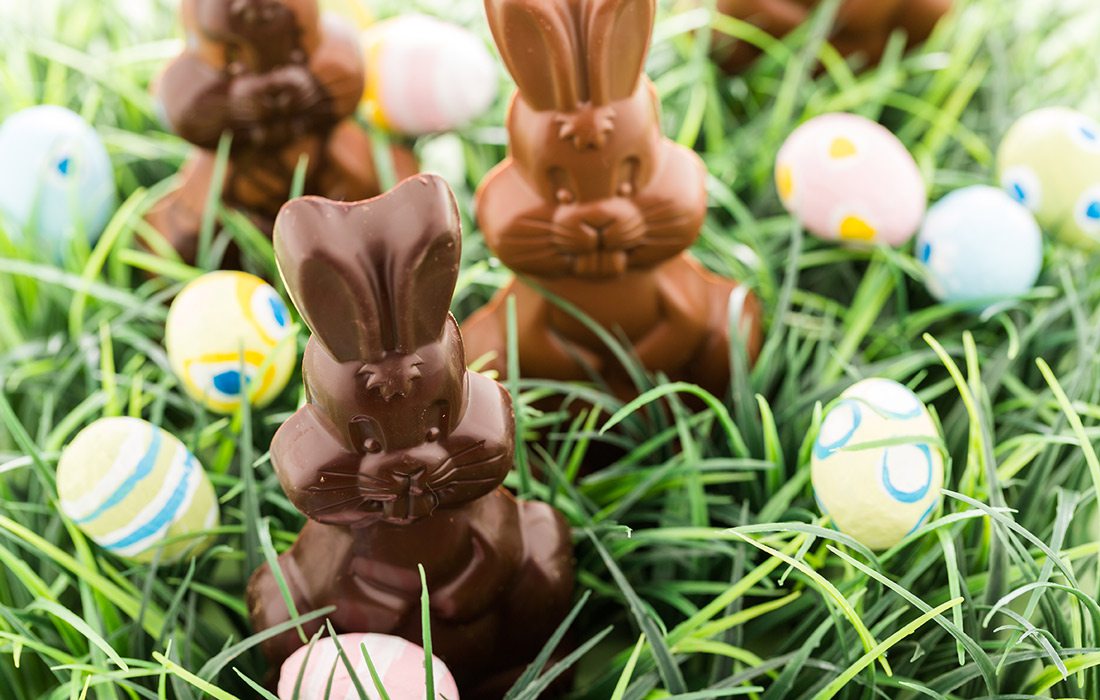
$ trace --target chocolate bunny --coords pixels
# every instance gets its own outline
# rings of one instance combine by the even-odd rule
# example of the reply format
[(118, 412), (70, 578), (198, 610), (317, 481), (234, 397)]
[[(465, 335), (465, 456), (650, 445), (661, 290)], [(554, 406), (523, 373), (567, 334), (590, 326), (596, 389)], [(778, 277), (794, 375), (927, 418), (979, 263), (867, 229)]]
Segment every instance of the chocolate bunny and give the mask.
[[(932, 32), (940, 18), (951, 8), (952, 0), (843, 0), (835, 20), (829, 40), (843, 56), (861, 54), (873, 64), (881, 59), (891, 33), (897, 29), (904, 29), (911, 44), (923, 42)], [(776, 37), (783, 37), (804, 22), (820, 4), (820, 0), (718, 0), (717, 8), (720, 13), (750, 22)], [(729, 37), (718, 37), (714, 55), (727, 72), (736, 73), (745, 69), (758, 57), (759, 49), (745, 42), (731, 41)]]
[[(332, 18), (320, 16), (316, 0), (182, 0), (182, 16), (188, 40), (184, 52), (168, 66), (155, 87), (164, 118), (178, 134), (196, 146), (182, 172), (182, 184), (152, 208), (147, 219), (187, 261), (194, 261), (202, 218), (215, 168), (215, 150), (223, 133), (232, 135), (231, 149), (222, 200), (247, 212), (260, 228), (270, 233), (275, 215), (289, 196), (295, 172), (301, 159), (307, 159), (305, 192), (343, 200), (359, 200), (381, 192), (368, 136), (352, 118), (364, 88), (364, 69), (355, 33)], [(401, 177), (416, 172), (416, 163), (408, 151), (393, 148), (394, 167)]]
[[(625, 334), (644, 367), (724, 393), (729, 377), (729, 306), (733, 298), (741, 311), (750, 355), (755, 356), (760, 340), (758, 304), (753, 296), (735, 283), (709, 273), (685, 251), (699, 235), (706, 211), (705, 167), (697, 155), (661, 136), (657, 90), (642, 74), (655, 14), (655, 0), (485, 0), (489, 22), (503, 58), (519, 89), (509, 113), (510, 156), (485, 179), (478, 193), (478, 219), (489, 246), (505, 264), (576, 307), (605, 328)], [(490, 368), (505, 371), (505, 299), (516, 295), (520, 369), (525, 376), (570, 380), (589, 379), (591, 367), (617, 392), (626, 396), (636, 389), (603, 343), (575, 318), (519, 278), (463, 326), (470, 359), (490, 358)]]
[[(309, 196), (286, 204), (275, 223), (275, 245), (278, 262), (292, 299), (313, 332), (302, 361), (308, 403), (278, 430), (271, 448), (272, 462), (290, 501), (309, 518), (295, 545), (278, 559), (299, 613), (334, 605), (331, 621), (338, 632), (382, 632), (421, 641), (419, 563), (424, 566), (430, 591), (433, 649), (457, 677), (464, 697), (499, 698), (541, 648), (568, 611), (573, 587), (571, 535), (562, 516), (546, 504), (518, 501), (500, 485), (512, 465), (515, 432), (510, 398), (504, 388), (485, 376), (467, 371), (459, 327), (448, 311), (458, 272), (461, 233), (457, 207), (447, 185), (437, 177), (420, 175), (375, 200), (347, 205)], [(266, 565), (255, 573), (247, 591), (254, 629), (261, 631), (288, 620), (289, 612), (271, 571)], [(264, 650), (276, 666), (302, 644), (295, 631), (270, 640)], [(311, 634), (323, 624), (315, 620), (304, 630)]]

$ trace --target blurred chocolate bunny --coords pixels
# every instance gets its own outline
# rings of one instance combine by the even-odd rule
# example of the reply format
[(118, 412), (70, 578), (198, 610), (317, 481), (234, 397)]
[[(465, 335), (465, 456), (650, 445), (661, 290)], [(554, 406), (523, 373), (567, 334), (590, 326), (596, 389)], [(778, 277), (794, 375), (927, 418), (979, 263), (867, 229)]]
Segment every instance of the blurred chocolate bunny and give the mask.
[[(288, 199), (299, 162), (306, 159), (305, 192), (348, 201), (375, 196), (381, 191), (368, 136), (352, 118), (363, 90), (364, 68), (354, 31), (332, 18), (320, 16), (316, 0), (182, 0), (182, 15), (188, 41), (184, 52), (168, 66), (155, 88), (165, 120), (179, 135), (197, 146), (181, 172), (182, 183), (151, 210), (148, 220), (188, 262), (195, 259), (198, 235), (215, 168), (215, 149), (224, 132), (232, 135), (231, 149), (222, 200), (246, 212), (262, 230), (269, 232), (280, 206)], [(396, 171), (401, 177), (415, 173), (416, 163), (409, 152), (395, 147), (392, 151)]]
[[(500, 485), (513, 461), (514, 427), (510, 398), (502, 386), (480, 374), (467, 372), (459, 328), (448, 310), (458, 273), (461, 234), (457, 207), (447, 185), (438, 177), (420, 176), (373, 200), (347, 205), (309, 196), (288, 203), (277, 218), (275, 251), (289, 292), (313, 332), (303, 361), (308, 403), (280, 428), (272, 444), (272, 462), (289, 500), (310, 519), (293, 547), (278, 560), (298, 612), (333, 605), (337, 610), (329, 617), (338, 632), (376, 632), (421, 641), (419, 563), (424, 566), (430, 591), (433, 651), (457, 677), (464, 698), (500, 698), (568, 612), (573, 584), (570, 532), (562, 516), (546, 504), (518, 501)], [(288, 620), (290, 613), (270, 568), (255, 573), (248, 591), (254, 629), (261, 631)], [(293, 630), (270, 641), (264, 649), (276, 667), (302, 643)], [(305, 626), (309, 634), (324, 624), (318, 620)]]
[[(753, 358), (760, 343), (759, 308), (754, 296), (736, 283), (711, 274), (685, 251), (698, 237), (706, 213), (705, 166), (696, 154), (661, 136), (656, 87), (642, 75), (655, 13), (655, 0), (486, 0), (489, 22), (505, 63), (520, 88), (509, 114), (510, 157), (485, 179), (478, 194), (478, 220), (490, 247), (506, 265), (582, 311), (602, 327), (625, 335), (645, 368), (723, 393), (729, 381), (729, 332), (731, 299)], [(490, 368), (505, 371), (505, 298), (514, 294), (517, 301), (520, 369), (525, 376), (570, 380), (589, 379), (591, 367), (618, 393), (629, 396), (635, 389), (605, 344), (582, 323), (519, 278), (463, 326), (470, 359), (491, 358)]]

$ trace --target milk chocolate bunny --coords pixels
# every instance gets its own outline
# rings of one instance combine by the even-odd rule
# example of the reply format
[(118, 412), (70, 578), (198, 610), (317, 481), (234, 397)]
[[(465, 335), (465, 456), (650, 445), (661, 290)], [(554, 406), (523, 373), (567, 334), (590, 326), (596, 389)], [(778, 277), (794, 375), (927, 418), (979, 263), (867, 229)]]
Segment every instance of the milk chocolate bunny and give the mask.
[[(460, 248), (459, 216), (452, 194), (440, 178), (421, 175), (374, 200), (347, 205), (309, 196), (286, 204), (276, 223), (275, 246), (279, 265), (292, 298), (314, 334), (307, 346), (303, 364), (308, 403), (278, 430), (272, 445), (272, 462), (289, 500), (310, 519), (292, 548), (278, 559), (299, 613), (334, 605), (331, 621), (338, 632), (377, 632), (421, 641), (419, 563), (424, 566), (430, 591), (433, 649), (458, 678), (463, 697), (499, 698), (568, 612), (573, 584), (571, 542), (565, 520), (547, 504), (518, 501), (500, 485), (512, 464), (515, 433), (510, 399), (502, 386), (480, 374), (467, 372), (460, 331), (448, 308), (457, 278)], [(249, 588), (249, 608), (257, 632), (286, 621), (290, 614), (270, 569), (265, 566), (255, 574)], [(276, 666), (302, 644), (296, 632), (275, 637), (264, 649)], [(322, 626), (319, 620), (306, 626), (309, 634)]]
[[(660, 132), (658, 96), (643, 72), (654, 16), (655, 0), (486, 0), (489, 22), (502, 55), (519, 88), (509, 114), (510, 156), (484, 180), (478, 194), (478, 219), (489, 246), (505, 264), (576, 307), (605, 328), (626, 334), (644, 367), (724, 393), (729, 377), (729, 307), (732, 298), (741, 312), (752, 356), (759, 343), (758, 305), (753, 296), (733, 282), (709, 273), (685, 251), (699, 235), (707, 205), (704, 164), (693, 152), (664, 138)], [(505, 299), (513, 293), (517, 298), (520, 367), (525, 376), (572, 380), (588, 379), (592, 367), (619, 393), (629, 394), (633, 388), (605, 345), (572, 315), (554, 305), (521, 279), (512, 283), (463, 327), (471, 359), (486, 357), (497, 371), (505, 370)]]
[[(177, 133), (197, 147), (182, 170), (182, 185), (157, 204), (147, 217), (187, 261), (194, 261), (198, 235), (215, 168), (215, 149), (223, 133), (232, 135), (231, 155), (223, 191), (223, 201), (247, 212), (261, 229), (270, 232), (276, 213), (289, 196), (296, 168), (303, 158), (307, 160), (305, 192), (343, 200), (358, 200), (378, 194), (380, 187), (367, 134), (351, 119), (363, 91), (364, 69), (354, 32), (330, 17), (320, 17), (316, 0), (182, 0), (182, 14), (188, 46), (160, 77), (155, 90), (165, 119)], [(407, 150), (392, 149), (396, 171), (403, 177), (415, 172), (416, 164)]]

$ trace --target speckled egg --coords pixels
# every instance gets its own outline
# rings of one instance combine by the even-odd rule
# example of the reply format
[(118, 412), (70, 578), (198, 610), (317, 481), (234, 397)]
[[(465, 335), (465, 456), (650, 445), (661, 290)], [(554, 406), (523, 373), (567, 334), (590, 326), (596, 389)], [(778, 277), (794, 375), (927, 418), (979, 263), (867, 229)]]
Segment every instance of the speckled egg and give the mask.
[[(162, 562), (175, 562), (197, 554), (209, 544), (209, 538), (185, 536), (207, 531), (219, 525), (219, 509), (214, 490), (201, 464), (175, 436), (143, 420), (126, 416), (99, 419), (81, 431), (63, 451), (57, 469), (57, 484), (62, 512), (96, 543), (113, 554), (140, 562), (151, 562), (159, 549)], [(170, 537), (173, 541), (162, 545)]]
[(917, 256), (926, 269), (928, 289), (940, 301), (973, 303), (978, 309), (998, 300), (1022, 295), (1033, 287), (1040, 274), (1043, 256), (1041, 231), (1031, 212), (1000, 189), (987, 186), (972, 186), (949, 194), (930, 208), (917, 239)]
[(369, 119), (380, 127), (410, 135), (418, 135), (456, 129), (468, 123), (486, 111), (495, 99), (499, 84), (499, 71), (484, 42), (464, 28), (425, 15), (404, 15), (375, 25), (364, 32), (363, 42), (366, 71), (364, 102)]
[[(391, 700), (426, 700), (425, 669), (425, 653), (422, 648), (401, 638), (382, 634), (345, 634), (338, 637), (340, 646), (354, 667), (356, 675), (370, 698), (377, 698), (377, 693), (361, 648), (364, 645), (381, 682)], [(332, 638), (324, 638), (295, 652), (282, 665), (278, 690), (279, 700), (323, 700), (327, 698), (359, 698), (350, 675)], [(458, 700), (458, 690), (452, 675), (443, 662), (433, 656), (433, 670), (435, 699)], [(331, 694), (325, 694), (331, 677)]]
[(1100, 122), (1069, 108), (1054, 107), (1037, 110), (1024, 116), (1012, 126), (1002, 141), (998, 156), (1000, 182), (1008, 193), (1031, 210), (1044, 229), (1068, 242), (1088, 247), (1100, 246)]
[[(873, 550), (888, 549), (929, 520), (940, 502), (944, 473), (939, 433), (926, 407), (914, 393), (900, 383), (884, 379), (867, 379), (850, 387), (826, 414), (813, 448), (811, 467), (812, 484), (819, 506), (837, 528)], [(883, 445), (886, 440), (896, 444)]]
[(165, 343), (171, 367), (190, 396), (214, 412), (231, 413), (239, 408), (244, 394), (248, 391), (254, 405), (261, 407), (268, 404), (286, 387), (297, 360), (297, 344), (291, 336), (293, 326), (287, 306), (274, 289), (258, 277), (238, 271), (220, 271), (206, 274), (187, 285), (171, 305), (166, 324)]
[(908, 241), (918, 229), (926, 209), (927, 191), (915, 161), (899, 140), (883, 126), (860, 116), (842, 112), (816, 117), (798, 127), (788, 138), (778, 154), (775, 174), (777, 188), (784, 206), (813, 234), (822, 239), (859, 245), (886, 244), (898, 247)]
[(6, 221), (9, 235), (15, 238), (25, 237), (44, 243), (59, 252), (75, 234), (82, 233), (92, 242), (98, 239), (117, 206), (114, 172), (107, 151), (95, 130), (79, 115), (63, 107), (44, 105), (24, 109), (7, 118), (0, 127), (0, 212)]

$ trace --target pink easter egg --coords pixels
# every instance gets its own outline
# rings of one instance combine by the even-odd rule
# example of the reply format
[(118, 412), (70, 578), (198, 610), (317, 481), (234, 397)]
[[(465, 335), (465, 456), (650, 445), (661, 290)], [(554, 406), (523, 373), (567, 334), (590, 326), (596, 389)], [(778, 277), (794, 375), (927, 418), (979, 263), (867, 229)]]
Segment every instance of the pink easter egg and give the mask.
[[(375, 700), (379, 697), (361, 648), (364, 643), (380, 680), (391, 700), (426, 700), (424, 649), (399, 637), (379, 634), (345, 634), (338, 637), (339, 643), (355, 670), (355, 674), (371, 700)], [(308, 646), (302, 647), (287, 659), (282, 666), (278, 690), (279, 700), (292, 700), (301, 674), (298, 698), (304, 700), (359, 698), (357, 690), (332, 638), (323, 638)], [(459, 700), (458, 690), (452, 675), (443, 662), (432, 656), (435, 698), (439, 700)]]
[(798, 127), (788, 138), (778, 153), (775, 176), (777, 188), (784, 206), (813, 234), (823, 239), (858, 245), (886, 244), (900, 246), (907, 242), (919, 228), (927, 206), (927, 191), (916, 162), (897, 137), (880, 124), (853, 114), (835, 113), (816, 117)]

